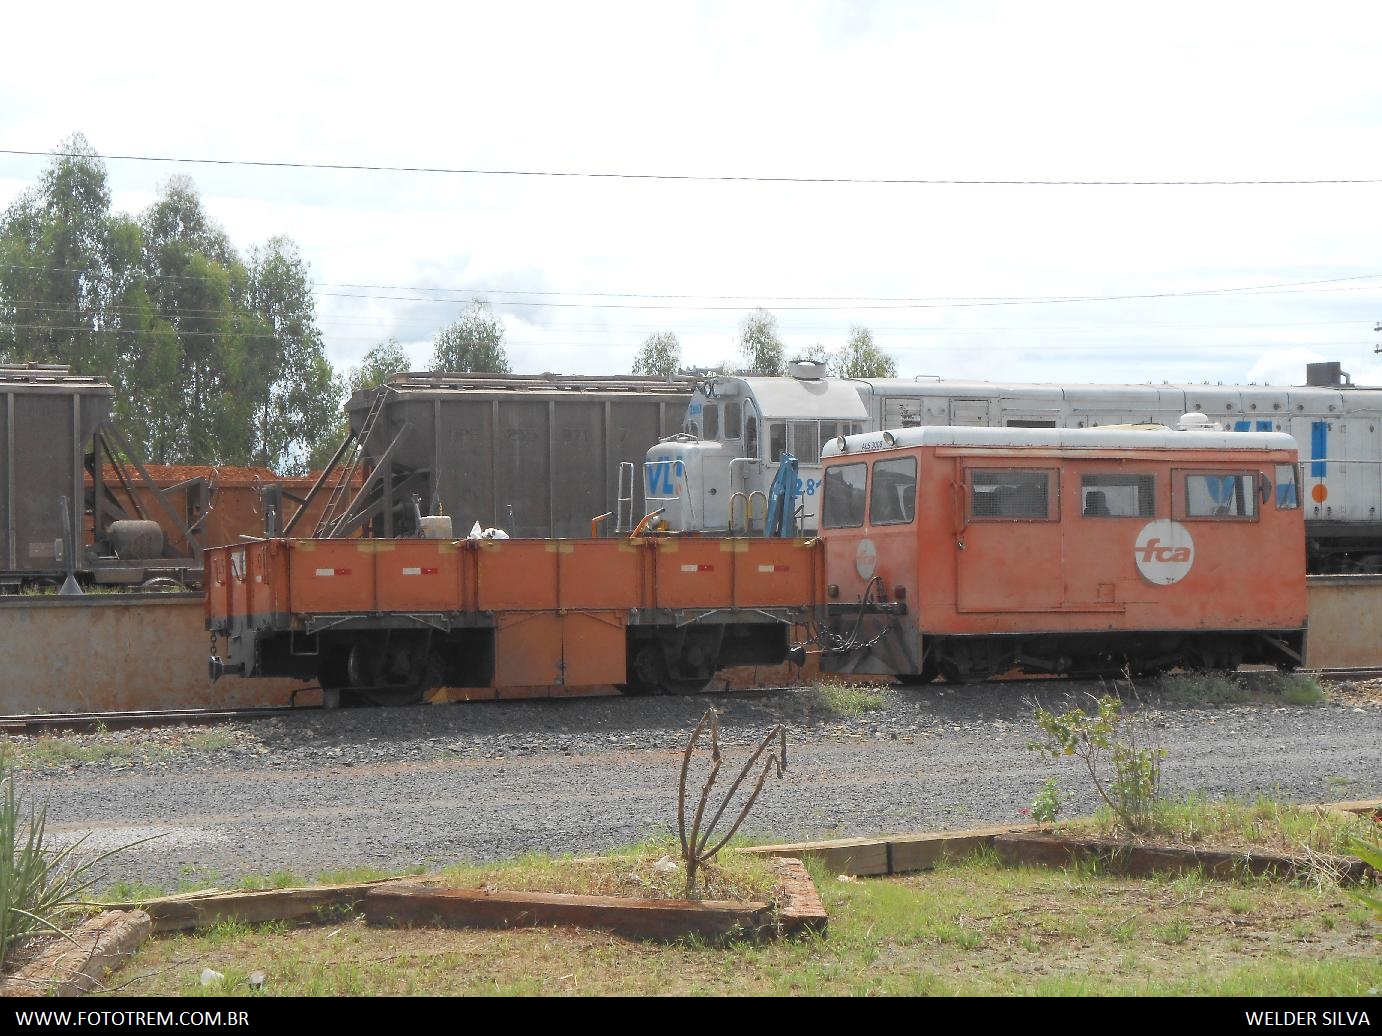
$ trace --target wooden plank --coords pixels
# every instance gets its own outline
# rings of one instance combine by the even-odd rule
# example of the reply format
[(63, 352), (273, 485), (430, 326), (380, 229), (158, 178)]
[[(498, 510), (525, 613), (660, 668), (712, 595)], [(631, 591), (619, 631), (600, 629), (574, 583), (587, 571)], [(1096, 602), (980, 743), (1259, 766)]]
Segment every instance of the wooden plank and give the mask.
[(567, 925), (613, 932), (627, 937), (666, 941), (689, 935), (714, 940), (732, 936), (753, 936), (771, 927), (772, 909), (768, 903), (670, 900), (643, 900), (614, 897), (475, 890), (454, 890), (397, 885), (371, 889), (363, 899), (367, 922), (378, 925), (501, 928)]
[(802, 862), (798, 858), (784, 857), (775, 861), (778, 869), (777, 912), (779, 934), (790, 938), (811, 934), (823, 937), (828, 934), (828, 917), (818, 891)]
[(382, 883), (364, 883), (298, 888), (225, 892), (215, 891), (194, 893), (158, 898), (138, 904), (152, 919), (154, 932), (158, 933), (207, 927), (226, 921), (249, 924), (280, 920), (302, 920), (315, 921), (336, 912), (358, 909), (367, 891)]
[(875, 876), (889, 873), (888, 840), (883, 838), (851, 838), (825, 841), (806, 842), (742, 848), (741, 852), (818, 860), (832, 872), (857, 876)]
[(1139, 845), (1107, 839), (1066, 837), (1050, 834), (1029, 832), (996, 835), (993, 846), (1004, 863), (1064, 867), (1076, 862), (1095, 863), (1110, 873), (1138, 877), (1157, 874), (1199, 872), (1211, 877), (1228, 880), (1245, 874), (1289, 878), (1306, 875), (1316, 870), (1322, 861), (1339, 873), (1343, 880), (1357, 882), (1369, 873), (1369, 868), (1360, 860), (1349, 857), (1319, 856), (1314, 859), (1263, 851), (1241, 852), (1156, 845)]
[(889, 841), (890, 873), (899, 874), (933, 869), (942, 859), (962, 860), (982, 850), (992, 848), (997, 832), (980, 833), (972, 832), (941, 833), (897, 837)]
[(151, 934), (152, 922), (148, 914), (139, 910), (106, 911), (84, 920), (69, 932), (68, 937), (55, 939), (40, 956), (0, 983), (0, 997), (57, 996), (74, 996), (104, 988), (106, 975), (120, 967)]

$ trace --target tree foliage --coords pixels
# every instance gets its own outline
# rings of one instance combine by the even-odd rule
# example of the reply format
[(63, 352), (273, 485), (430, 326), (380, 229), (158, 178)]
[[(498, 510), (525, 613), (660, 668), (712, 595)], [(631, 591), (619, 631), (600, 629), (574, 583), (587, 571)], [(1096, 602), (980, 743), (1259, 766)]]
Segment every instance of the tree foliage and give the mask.
[(391, 338), (372, 347), (362, 359), (360, 365), (350, 368), (345, 375), (346, 387), (351, 393), (374, 388), (384, 384), (392, 375), (408, 371), (411, 363), (404, 349), (396, 339)]
[(749, 373), (765, 376), (782, 376), (786, 375), (785, 348), (777, 333), (777, 319), (766, 310), (759, 308), (750, 313), (742, 320), (739, 347)]
[(871, 331), (863, 326), (856, 325), (851, 328), (849, 339), (845, 346), (830, 358), (831, 374), (843, 378), (888, 378), (897, 376), (897, 366), (895, 360), (876, 346)]
[(459, 319), (439, 332), (435, 338), (432, 365), (433, 371), (509, 373), (511, 369), (503, 343), (504, 325), (492, 312), (484, 299), (473, 299), (469, 307)]
[(106, 168), (84, 137), (77, 135), (63, 142), (39, 181), (11, 204), (0, 220), (0, 359), (10, 362), (66, 363), (76, 372), (109, 377), (116, 387), (116, 419), (144, 458), (161, 463), (265, 464), (287, 473), (301, 468), (312, 449), (334, 430), (338, 396), (317, 325), (308, 266), (290, 240), (277, 236), (242, 257), (205, 211), (194, 182), (182, 175), (169, 178), (153, 204), (136, 218), (112, 211)]
[(674, 332), (660, 332), (651, 335), (645, 340), (635, 357), (632, 368), (632, 374), (665, 377), (672, 377), (681, 366), (681, 346)]

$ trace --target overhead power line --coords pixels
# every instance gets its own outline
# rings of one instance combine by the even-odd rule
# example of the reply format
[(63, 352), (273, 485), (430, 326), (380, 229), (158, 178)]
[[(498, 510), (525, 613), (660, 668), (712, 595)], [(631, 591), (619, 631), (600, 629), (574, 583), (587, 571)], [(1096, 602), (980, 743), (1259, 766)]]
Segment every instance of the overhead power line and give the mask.
[(1108, 179), (986, 179), (875, 177), (762, 176), (735, 174), (685, 174), (573, 170), (547, 170), (297, 162), (268, 160), (115, 154), (94, 156), (76, 152), (0, 149), (0, 153), (21, 156), (88, 158), (117, 161), (359, 172), (415, 173), (445, 175), (630, 180), (669, 182), (723, 182), (856, 185), (1074, 187), (1201, 187), (1370, 185), (1382, 183), (1382, 178), (1116, 180)]

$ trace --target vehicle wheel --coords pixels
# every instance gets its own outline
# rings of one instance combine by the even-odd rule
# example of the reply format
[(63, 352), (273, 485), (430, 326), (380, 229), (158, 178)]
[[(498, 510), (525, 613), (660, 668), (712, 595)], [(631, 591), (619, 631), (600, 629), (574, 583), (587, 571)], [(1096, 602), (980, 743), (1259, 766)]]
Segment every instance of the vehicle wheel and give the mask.
[(902, 673), (896, 674), (895, 679), (904, 686), (922, 686), (934, 682), (939, 674), (934, 653), (927, 656), (923, 662), (921, 673)]
[(666, 680), (666, 667), (660, 647), (653, 643), (644, 643), (633, 650), (627, 661), (627, 682), (618, 686), (621, 693), (631, 696), (640, 696), (661, 693), (663, 685)]

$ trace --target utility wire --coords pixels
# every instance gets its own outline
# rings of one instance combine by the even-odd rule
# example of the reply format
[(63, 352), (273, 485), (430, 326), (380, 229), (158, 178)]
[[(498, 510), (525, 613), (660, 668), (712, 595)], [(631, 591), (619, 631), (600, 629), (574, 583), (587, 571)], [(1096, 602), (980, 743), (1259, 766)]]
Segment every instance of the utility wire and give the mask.
[(675, 182), (723, 182), (870, 185), (969, 186), (1110, 186), (1115, 187), (1270, 186), (1368, 185), (1382, 183), (1382, 178), (1152, 180), (970, 179), (942, 178), (830, 177), (638, 173), (597, 171), (495, 169), (302, 162), (115, 154), (102, 156), (74, 152), (0, 149), (0, 155), (81, 158), (119, 161), (363, 172), (390, 172), (452, 175), (633, 180)]

